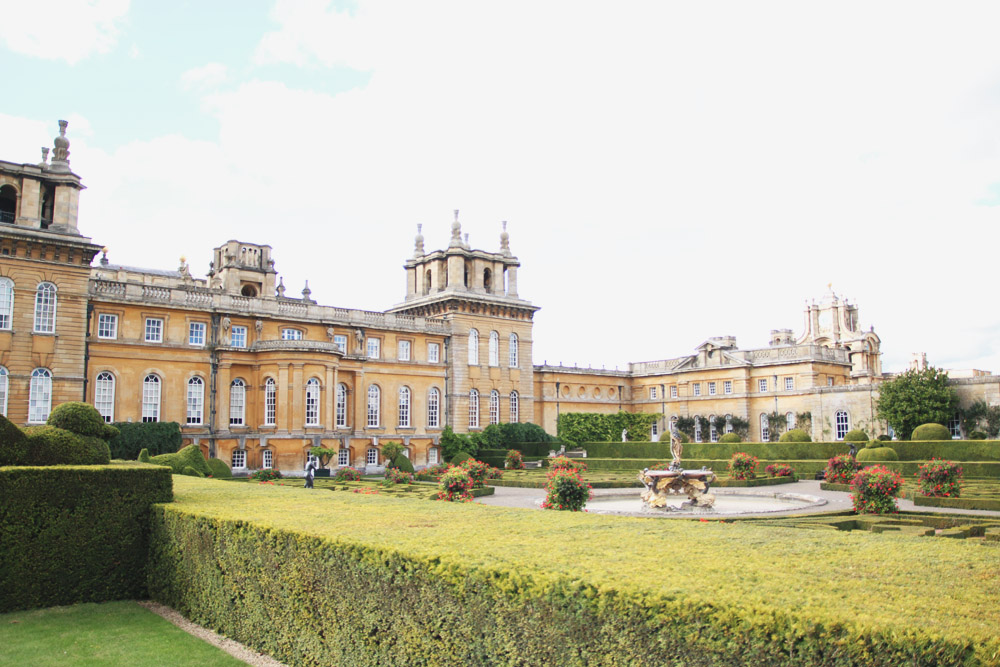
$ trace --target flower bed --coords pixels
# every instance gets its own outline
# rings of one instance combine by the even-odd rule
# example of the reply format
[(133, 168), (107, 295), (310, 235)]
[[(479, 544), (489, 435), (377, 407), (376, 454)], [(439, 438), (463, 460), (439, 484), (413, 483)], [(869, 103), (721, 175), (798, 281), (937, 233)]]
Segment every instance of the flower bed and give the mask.
[(729, 476), (733, 479), (738, 480), (746, 480), (755, 478), (758, 462), (758, 458), (744, 452), (737, 452), (731, 458), (728, 465)]
[(953, 462), (934, 458), (927, 463), (920, 466), (917, 476), (919, 481), (921, 495), (925, 496), (959, 498), (961, 491), (963, 470), (961, 466)]
[(854, 457), (848, 454), (833, 456), (829, 459), (824, 472), (825, 474), (824, 478), (827, 482), (835, 484), (850, 484), (858, 470), (857, 462)]
[(863, 469), (856, 474), (852, 482), (852, 503), (855, 512), (859, 514), (882, 514), (899, 512), (896, 501), (903, 483), (901, 475), (880, 465), (875, 465)]

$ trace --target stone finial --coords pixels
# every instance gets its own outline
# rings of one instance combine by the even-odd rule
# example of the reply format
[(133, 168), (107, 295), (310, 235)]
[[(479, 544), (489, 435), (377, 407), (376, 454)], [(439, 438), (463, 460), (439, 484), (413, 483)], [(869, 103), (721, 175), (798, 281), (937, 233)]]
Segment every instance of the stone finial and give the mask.
[(101, 249), (102, 256), (99, 263), (103, 266), (109, 266), (109, 261), (107, 257), (108, 248), (106, 246)]
[(502, 231), (500, 235), (500, 245), (501, 253), (506, 256), (510, 256), (509, 241), (509, 235), (507, 231), (507, 221), (502, 221)]
[(180, 263), (178, 269), (178, 271), (183, 277), (187, 278), (191, 277), (189, 266), (186, 261), (186, 257), (182, 255), (180, 258)]
[(455, 218), (451, 227), (451, 238), (449, 247), (462, 247), (461, 232), (461, 224), (459, 221), (459, 211), (457, 208), (454, 212)]
[(469, 246), (469, 233), (465, 233), (464, 236), (464, 246), (467, 247)]
[(424, 238), (422, 234), (422, 224), (417, 224), (417, 234), (415, 238), (415, 248), (414, 257), (421, 257), (424, 253)]
[(308, 285), (308, 281), (306, 279), (305, 285), (302, 291), (302, 298), (304, 302), (314, 303), (311, 299), (311, 290)]
[(284, 297), (286, 288), (283, 283), (283, 277), (279, 279), (279, 284), (277, 287), (277, 297)]
[(48, 166), (48, 162), (50, 149), (51, 148), (43, 146), (41, 147), (42, 159), (39, 165), (44, 168)]
[(52, 169), (59, 171), (69, 171), (69, 149), (70, 143), (66, 136), (66, 130), (69, 122), (63, 120), (59, 120), (60, 135), (54, 139), (54, 148), (52, 156)]

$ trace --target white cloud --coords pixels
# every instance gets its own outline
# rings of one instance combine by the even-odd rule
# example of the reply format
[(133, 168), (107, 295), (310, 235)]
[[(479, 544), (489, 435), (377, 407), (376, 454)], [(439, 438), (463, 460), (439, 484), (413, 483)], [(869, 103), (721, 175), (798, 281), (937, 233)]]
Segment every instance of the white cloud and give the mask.
[(33, 0), (29, 2), (21, 2), (5, 7), (0, 25), (0, 38), (11, 51), (48, 60), (63, 60), (72, 65), (95, 53), (107, 53), (114, 47), (117, 41), (119, 26), (129, 9), (129, 0)]
[(186, 90), (192, 90), (203, 91), (213, 89), (225, 82), (228, 77), (228, 68), (224, 64), (213, 62), (201, 66), (189, 69), (182, 74), (180, 80), (182, 88)]
[(171, 267), (185, 253), (195, 268), (207, 269), (210, 248), (232, 238), (271, 244), (290, 294), (297, 294), (306, 278), (320, 303), (380, 310), (403, 298), (401, 260), (411, 255), (415, 223), (423, 223), (428, 249), (447, 245), (451, 208), (459, 208), (473, 247), (497, 248), (500, 219), (510, 220), (511, 248), (521, 258), (520, 293), (541, 306), (534, 335), (535, 361), (607, 365), (686, 354), (709, 335), (735, 334), (743, 346), (766, 345), (769, 328), (800, 328), (802, 299), (821, 296), (827, 284), (861, 304), (861, 319), (883, 336), (886, 369), (902, 368), (911, 352), (928, 351), (932, 363), (1000, 369), (1000, 350), (988, 344), (1000, 327), (986, 298), (992, 281), (990, 249), (1000, 244), (1000, 207), (976, 206), (1000, 180), (1000, 58), (994, 46), (994, 4), (938, 5), (843, 3), (823, 9), (801, 3), (643, 4), (513, 3), (486, 7), (472, 2), (362, 3), (352, 12), (336, 12), (329, 3), (276, 4), (277, 29), (260, 40), (256, 61), (293, 63), (322, 78), (327, 67), (344, 65), (372, 71), (366, 87), (335, 95), (254, 79), (205, 95), (204, 108), (220, 122), (218, 142), (197, 142), (175, 135), (102, 153), (95, 148), (73, 164), (89, 185), (81, 209), (81, 228), (112, 248), (113, 261)]

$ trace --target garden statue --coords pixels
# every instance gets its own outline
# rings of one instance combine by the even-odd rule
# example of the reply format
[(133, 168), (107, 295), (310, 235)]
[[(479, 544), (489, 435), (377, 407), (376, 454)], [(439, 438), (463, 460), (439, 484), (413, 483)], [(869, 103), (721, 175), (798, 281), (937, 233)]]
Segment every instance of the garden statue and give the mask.
[(850, 449), (849, 451), (849, 455), (855, 458), (856, 458), (857, 452), (857, 448), (856, 443), (850, 441), (849, 445)]
[[(710, 485), (716, 478), (714, 472), (704, 467), (700, 470), (684, 470), (681, 465), (682, 443), (676, 428), (671, 428), (671, 452), (673, 459), (667, 470), (656, 470), (644, 469), (639, 475), (639, 480), (646, 488), (641, 494), (644, 511), (672, 511), (693, 508), (710, 510), (714, 507), (715, 495), (709, 492)], [(689, 499), (676, 507), (667, 504), (668, 496), (686, 494)]]
[(313, 486), (315, 471), (318, 466), (318, 459), (310, 454), (307, 458), (307, 462), (305, 467), (306, 475), (305, 488), (311, 489), (315, 487)]
[(626, 443), (627, 439), (627, 429), (623, 429), (621, 435), (621, 441)]
[(672, 461), (670, 467), (671, 470), (681, 470), (681, 457), (683, 450), (683, 445), (679, 433), (676, 428), (676, 425), (671, 425), (670, 449), (672, 456)]

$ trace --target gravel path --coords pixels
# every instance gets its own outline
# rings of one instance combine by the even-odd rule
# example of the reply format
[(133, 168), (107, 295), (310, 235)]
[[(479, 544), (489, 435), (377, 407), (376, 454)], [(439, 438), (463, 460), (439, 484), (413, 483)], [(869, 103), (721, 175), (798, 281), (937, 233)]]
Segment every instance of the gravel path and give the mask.
[(258, 653), (239, 643), (200, 626), (183, 617), (180, 613), (167, 606), (151, 601), (140, 601), (139, 604), (162, 617), (186, 632), (215, 646), (232, 656), (250, 665), (261, 667), (288, 667), (282, 663), (266, 655)]

